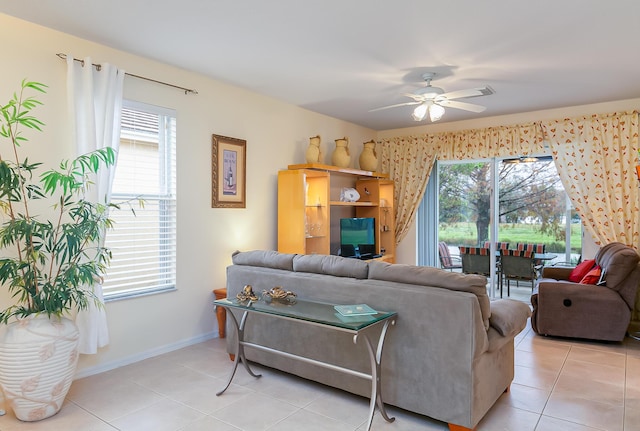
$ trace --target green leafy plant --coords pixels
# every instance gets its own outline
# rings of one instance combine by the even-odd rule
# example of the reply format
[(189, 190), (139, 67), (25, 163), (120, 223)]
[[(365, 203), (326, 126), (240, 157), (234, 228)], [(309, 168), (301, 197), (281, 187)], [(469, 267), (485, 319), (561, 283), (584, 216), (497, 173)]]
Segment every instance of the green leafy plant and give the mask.
[[(110, 251), (100, 245), (102, 234), (113, 225), (107, 211), (112, 205), (89, 201), (85, 198), (87, 190), (92, 186), (91, 177), (101, 169), (115, 164), (116, 157), (113, 149), (107, 148), (62, 161), (57, 169), (44, 170), (43, 164), (19, 158), (19, 150), (28, 140), (22, 133), (24, 128), (40, 132), (45, 124), (32, 115), (32, 110), (42, 104), (38, 99), (26, 94), (33, 92), (46, 93), (46, 84), (24, 80), (19, 93), (15, 93), (8, 103), (0, 107), (0, 210), (2, 223), (0, 229), (0, 282), (8, 288), (15, 303), (0, 312), (0, 323), (6, 323), (12, 318), (44, 313), (50, 316), (86, 308), (91, 300), (95, 300), (92, 288), (102, 277), (111, 257)], [(48, 202), (51, 207), (49, 219), (34, 213), (34, 201)], [(37, 210), (43, 210), (39, 203)]]

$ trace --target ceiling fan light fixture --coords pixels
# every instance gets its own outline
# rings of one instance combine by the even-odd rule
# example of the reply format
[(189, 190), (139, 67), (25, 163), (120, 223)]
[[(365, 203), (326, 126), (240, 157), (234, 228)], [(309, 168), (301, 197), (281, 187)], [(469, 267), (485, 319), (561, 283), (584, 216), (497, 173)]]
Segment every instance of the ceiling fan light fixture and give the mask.
[(424, 120), (428, 114), (431, 122), (439, 121), (446, 112), (446, 108), (457, 109), (476, 113), (480, 113), (485, 111), (487, 107), (458, 100), (467, 98), (490, 95), (494, 93), (493, 89), (487, 86), (480, 88), (472, 88), (447, 92), (441, 88), (432, 86), (431, 81), (436, 74), (433, 72), (426, 72), (422, 76), (427, 85), (411, 93), (404, 93), (403, 96), (408, 97), (413, 100), (408, 102), (393, 104), (370, 110), (369, 112), (379, 111), (397, 107), (410, 106), (415, 106), (412, 112), (411, 116), (414, 121), (420, 122)]
[(415, 108), (412, 114), (412, 118), (416, 121), (422, 121), (426, 116), (429, 107), (427, 103), (422, 103)]
[(437, 121), (441, 119), (445, 112), (445, 108), (439, 105), (435, 104), (434, 104), (429, 107), (429, 112), (430, 120), (433, 122)]

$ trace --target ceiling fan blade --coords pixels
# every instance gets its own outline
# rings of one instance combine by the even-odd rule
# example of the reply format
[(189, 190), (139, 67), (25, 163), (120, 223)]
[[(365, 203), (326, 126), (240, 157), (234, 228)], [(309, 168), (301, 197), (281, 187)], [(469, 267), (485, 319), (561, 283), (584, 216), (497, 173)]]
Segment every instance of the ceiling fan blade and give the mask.
[(427, 99), (421, 94), (407, 93), (403, 93), (402, 95), (413, 99), (414, 101), (419, 102), (423, 102)]
[(367, 112), (372, 112), (389, 109), (399, 107), (405, 106), (416, 105), (422, 103), (421, 101), (415, 101), (411, 102), (408, 102), (391, 105), (381, 107), (372, 109)]
[(479, 113), (485, 111), (486, 107), (480, 105), (464, 102), (452, 100), (445, 99), (437, 102), (441, 106), (449, 108), (453, 108)]
[(450, 100), (454, 99), (474, 97), (489, 95), (495, 93), (491, 87), (486, 86), (484, 87), (474, 88), (470, 89), (454, 91), (445, 93), (437, 97), (437, 99), (445, 98)]

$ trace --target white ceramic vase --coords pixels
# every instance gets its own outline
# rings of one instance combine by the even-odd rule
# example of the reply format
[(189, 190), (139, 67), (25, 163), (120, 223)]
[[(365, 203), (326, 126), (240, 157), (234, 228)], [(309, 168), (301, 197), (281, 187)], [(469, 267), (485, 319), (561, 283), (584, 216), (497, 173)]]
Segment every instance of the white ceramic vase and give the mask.
[(78, 360), (78, 350), (79, 334), (75, 323), (67, 318), (49, 317), (45, 314), (30, 316), (8, 325), (0, 341), (0, 388), (4, 392), (6, 407), (13, 410), (17, 418), (23, 421), (35, 421), (47, 418), (57, 413), (61, 408), (74, 376)]

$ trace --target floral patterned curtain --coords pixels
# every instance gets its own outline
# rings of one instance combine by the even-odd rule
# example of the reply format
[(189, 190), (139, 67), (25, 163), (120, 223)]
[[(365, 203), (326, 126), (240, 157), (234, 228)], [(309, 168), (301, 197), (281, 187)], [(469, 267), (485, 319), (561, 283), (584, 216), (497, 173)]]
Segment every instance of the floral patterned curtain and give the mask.
[(618, 241), (638, 249), (640, 236), (640, 221), (639, 186), (634, 167), (638, 164), (638, 112), (628, 112), (543, 122), (542, 126), (546, 139), (549, 143), (562, 182), (584, 224), (585, 228), (600, 245)]
[(582, 219), (586, 228), (599, 244), (618, 241), (638, 249), (640, 245), (640, 194), (634, 168), (638, 163), (638, 111), (624, 113), (603, 114), (574, 119), (567, 119), (427, 135), (390, 138), (381, 141), (382, 170), (389, 173), (395, 184), (396, 230), (396, 241), (401, 242), (413, 221), (435, 159), (446, 160), (458, 160), (548, 153), (543, 144), (548, 143), (564, 186)]
[(438, 153), (438, 160), (457, 160), (526, 155), (535, 154), (542, 154), (546, 152), (543, 142), (542, 128), (536, 122), (519, 125), (491, 127), (487, 128), (468, 130), (457, 132), (448, 132), (440, 134)]
[(437, 154), (436, 136), (424, 136), (422, 137), (399, 137), (381, 141), (381, 167), (383, 172), (387, 172), (394, 183), (394, 206), (396, 210), (395, 219), (395, 235), (397, 244), (405, 237), (415, 217), (416, 212), (425, 190), (427, 182)]
[(406, 235), (414, 219), (434, 163), (435, 159), (446, 160), (474, 159), (498, 156), (513, 156), (527, 154), (543, 154), (544, 150), (541, 127), (537, 124), (530, 123), (516, 126), (504, 126), (419, 136), (397, 137), (381, 141), (381, 167), (383, 172), (387, 172), (394, 181), (395, 190), (396, 226), (396, 243), (400, 242)]

